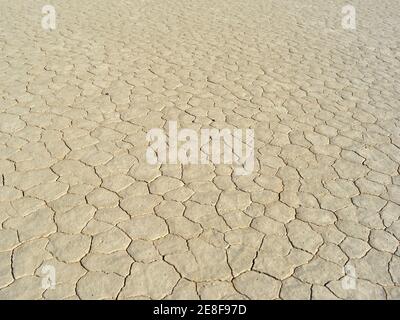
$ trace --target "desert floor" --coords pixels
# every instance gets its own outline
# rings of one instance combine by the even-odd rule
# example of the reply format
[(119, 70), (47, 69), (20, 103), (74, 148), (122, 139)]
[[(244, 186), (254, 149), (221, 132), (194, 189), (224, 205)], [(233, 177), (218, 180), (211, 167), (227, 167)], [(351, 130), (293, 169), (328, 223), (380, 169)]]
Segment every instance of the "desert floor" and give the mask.
[[(52, 1), (0, 0), (0, 299), (210, 299), (400, 299), (400, 110), (399, 58), (400, 2), (395, 0), (356, 0), (350, 2), (356, 9), (356, 30), (342, 29), (342, 7), (350, 1), (332, 0), (141, 0), (84, 0)], [(255, 134), (255, 170), (248, 175), (234, 175), (232, 164), (174, 164), (150, 165), (146, 160), (146, 134), (153, 128), (167, 128), (169, 121), (177, 121), (179, 128), (253, 129)], [(42, 7), (48, 3), (56, 9), (56, 30), (42, 29)]]

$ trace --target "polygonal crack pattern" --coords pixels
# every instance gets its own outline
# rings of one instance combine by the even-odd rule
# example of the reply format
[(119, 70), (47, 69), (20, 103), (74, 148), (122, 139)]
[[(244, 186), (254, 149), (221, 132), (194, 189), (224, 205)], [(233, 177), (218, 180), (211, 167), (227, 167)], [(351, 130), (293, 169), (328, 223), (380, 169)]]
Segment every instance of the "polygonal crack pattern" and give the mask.
[[(394, 0), (360, 2), (357, 31), (344, 30), (339, 26), (342, 1), (208, 0), (52, 1), (57, 11), (57, 30), (47, 31), (40, 28), (42, 1), (3, 1), (2, 0), (0, 84), (0, 299), (393, 299), (400, 298), (400, 179), (399, 175), (400, 147), (398, 30), (400, 3)], [(147, 132), (153, 128), (167, 128), (169, 121), (176, 121), (181, 129), (222, 128), (255, 129), (255, 170), (248, 176), (235, 176), (230, 165), (151, 165), (146, 162)], [(55, 289), (43, 287), (43, 267), (52, 266), (56, 273)], [(354, 272), (355, 288), (345, 288), (345, 267)]]

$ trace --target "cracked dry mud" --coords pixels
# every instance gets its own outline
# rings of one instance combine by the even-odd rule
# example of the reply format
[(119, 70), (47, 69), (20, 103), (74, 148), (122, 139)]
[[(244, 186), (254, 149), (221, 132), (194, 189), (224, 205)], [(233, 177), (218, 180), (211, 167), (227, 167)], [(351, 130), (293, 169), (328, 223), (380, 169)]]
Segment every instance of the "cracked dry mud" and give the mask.
[[(0, 75), (0, 299), (400, 299), (400, 213), (399, 24), (400, 2), (393, 0), (352, 1), (357, 10), (357, 31), (341, 29), (341, 7), (347, 3), (337, 0), (252, 0), (180, 0), (50, 1), (57, 13), (57, 29), (51, 32), (41, 29), (43, 1), (1, 0)], [(145, 157), (147, 132), (152, 128), (166, 128), (168, 121), (177, 121), (180, 128), (254, 128), (256, 168), (249, 176), (234, 176), (230, 165), (148, 165)], [(56, 288), (45, 290), (42, 286), (42, 266), (50, 265), (56, 269)], [(356, 289), (343, 289), (344, 266), (355, 268)]]

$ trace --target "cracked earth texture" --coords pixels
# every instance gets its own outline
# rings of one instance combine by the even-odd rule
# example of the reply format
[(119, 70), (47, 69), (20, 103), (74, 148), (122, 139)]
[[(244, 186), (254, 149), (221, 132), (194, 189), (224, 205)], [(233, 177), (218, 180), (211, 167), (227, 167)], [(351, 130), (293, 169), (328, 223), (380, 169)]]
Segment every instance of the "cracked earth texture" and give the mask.
[[(0, 73), (0, 299), (400, 299), (400, 214), (399, 25), (400, 2), (393, 0), (351, 1), (357, 10), (357, 31), (341, 29), (341, 8), (348, 2), (329, 0), (252, 0), (171, 0), (115, 1), (87, 0), (51, 1), (57, 12), (57, 29), (51, 32), (41, 29), (43, 1), (1, 0)], [(230, 165), (148, 165), (145, 158), (146, 134), (151, 128), (165, 128), (172, 119), (182, 128), (254, 128), (256, 169), (249, 176), (234, 176)], [(50, 265), (56, 269), (56, 288), (45, 290), (42, 286), (42, 266)], [(356, 289), (343, 289), (344, 266), (355, 268)]]

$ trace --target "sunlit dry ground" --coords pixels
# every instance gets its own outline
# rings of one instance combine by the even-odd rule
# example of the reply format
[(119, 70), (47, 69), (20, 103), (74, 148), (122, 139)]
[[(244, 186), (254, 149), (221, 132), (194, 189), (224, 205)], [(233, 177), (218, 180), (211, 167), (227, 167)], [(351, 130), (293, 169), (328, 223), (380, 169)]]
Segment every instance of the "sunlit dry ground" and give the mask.
[[(341, 9), (347, 2), (336, 0), (219, 0), (112, 0), (85, 0), (51, 1), (57, 12), (57, 29), (49, 32), (41, 28), (43, 1), (0, 0), (0, 174), (0, 298), (65, 299), (133, 298), (170, 299), (333, 299), (337, 298), (400, 299), (400, 187), (399, 56), (400, 2), (393, 0), (351, 1), (357, 10), (357, 30), (343, 30)], [(182, 128), (254, 128), (256, 168), (249, 176), (234, 176), (230, 165), (149, 165), (146, 161), (146, 133), (153, 128), (165, 128), (172, 119)], [(46, 289), (41, 282), (49, 265), (56, 271), (56, 289)], [(345, 277), (344, 266), (350, 270), (351, 279)]]

